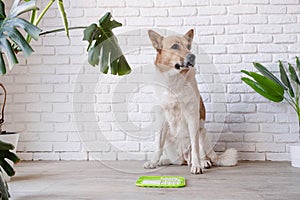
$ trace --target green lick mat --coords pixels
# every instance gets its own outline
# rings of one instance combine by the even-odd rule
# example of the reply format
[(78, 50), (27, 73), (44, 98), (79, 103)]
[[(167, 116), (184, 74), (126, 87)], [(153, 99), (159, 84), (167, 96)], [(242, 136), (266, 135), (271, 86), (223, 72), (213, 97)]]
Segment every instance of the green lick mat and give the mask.
[(180, 176), (142, 176), (138, 178), (136, 182), (136, 186), (143, 187), (156, 187), (169, 188), (173, 188), (184, 187), (185, 185), (185, 178)]

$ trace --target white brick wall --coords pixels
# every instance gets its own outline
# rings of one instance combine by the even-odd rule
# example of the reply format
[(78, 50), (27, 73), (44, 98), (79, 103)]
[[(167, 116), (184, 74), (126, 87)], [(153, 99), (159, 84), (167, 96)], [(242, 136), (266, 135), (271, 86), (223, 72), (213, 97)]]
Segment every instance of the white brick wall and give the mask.
[[(182, 33), (193, 27), (196, 33), (193, 51), (197, 56), (197, 68), (200, 73), (197, 78), (207, 109), (208, 120), (207, 127), (216, 144), (215, 149), (221, 152), (230, 147), (237, 148), (240, 153), (240, 159), (249, 160), (289, 160), (289, 147), (291, 143), (299, 142), (297, 120), (296, 116), (286, 103), (278, 104), (272, 103), (256, 94), (241, 81), (241, 69), (254, 70), (251, 63), (255, 61), (262, 62), (272, 70), (277, 72), (277, 66), (273, 64), (280, 58), (294, 63), (294, 57), (300, 53), (300, 0), (292, 0), (149, 0), (145, 1), (131, 0), (71, 0), (65, 0), (69, 21), (72, 26), (93, 24), (107, 11), (111, 11), (116, 19), (125, 25), (115, 30), (119, 38), (120, 43), (133, 69), (132, 75), (123, 77), (105, 76), (100, 74), (98, 69), (87, 65), (86, 42), (81, 41), (82, 31), (70, 31), (70, 41), (62, 33), (40, 37), (39, 42), (33, 42), (35, 52), (28, 60), (26, 66), (24, 59), (20, 58), (21, 63), (6, 75), (0, 77), (0, 81), (4, 83), (8, 90), (8, 101), (6, 111), (6, 123), (4, 128), (8, 131), (17, 131), (21, 133), (18, 149), (19, 156), (25, 160), (70, 160), (74, 159), (133, 160), (141, 160), (148, 159), (151, 151), (153, 151), (155, 134), (158, 130), (159, 117), (153, 94), (153, 63), (155, 55), (146, 34), (148, 29), (158, 28), (161, 33)], [(62, 25), (58, 11), (52, 8), (41, 23), (44, 31)]]

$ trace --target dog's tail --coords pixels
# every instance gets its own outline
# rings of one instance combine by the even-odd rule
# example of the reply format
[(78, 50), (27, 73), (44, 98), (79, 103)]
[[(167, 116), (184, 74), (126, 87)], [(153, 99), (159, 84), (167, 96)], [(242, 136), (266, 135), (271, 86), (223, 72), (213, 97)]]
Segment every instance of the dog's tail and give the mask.
[(213, 165), (220, 166), (233, 166), (237, 164), (238, 158), (238, 154), (236, 149), (232, 148), (228, 149), (223, 153), (221, 155), (217, 155), (217, 153), (213, 150), (210, 151), (208, 155), (208, 156), (211, 160), (213, 164)]

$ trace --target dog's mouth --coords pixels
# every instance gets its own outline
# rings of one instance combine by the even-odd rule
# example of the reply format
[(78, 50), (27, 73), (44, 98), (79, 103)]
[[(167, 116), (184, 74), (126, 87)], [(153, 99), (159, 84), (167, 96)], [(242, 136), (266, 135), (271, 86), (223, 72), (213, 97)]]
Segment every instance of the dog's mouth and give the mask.
[(180, 63), (176, 63), (175, 66), (175, 67), (177, 70), (191, 68), (189, 67), (194, 67), (194, 63), (193, 63), (189, 61), (188, 62), (179, 64)]
[(181, 63), (177, 63), (175, 64), (175, 68), (179, 70), (182, 69), (186, 69), (192, 67), (194, 67), (195, 63), (195, 55), (191, 53), (190, 53), (186, 55), (184, 59)]

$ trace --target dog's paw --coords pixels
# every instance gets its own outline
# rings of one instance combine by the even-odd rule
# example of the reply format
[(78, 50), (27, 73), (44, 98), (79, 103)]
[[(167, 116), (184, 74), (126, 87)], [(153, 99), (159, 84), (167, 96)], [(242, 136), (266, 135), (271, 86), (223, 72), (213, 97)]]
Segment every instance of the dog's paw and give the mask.
[(210, 160), (208, 160), (204, 159), (206, 160), (201, 160), (200, 163), (201, 167), (205, 169), (210, 169), (208, 168), (212, 167), (212, 162), (211, 164)]
[(160, 160), (157, 165), (160, 166), (164, 166), (172, 164), (171, 163), (169, 159), (160, 159)]
[(201, 167), (199, 166), (193, 166), (192, 164), (191, 169), (191, 173), (194, 174), (202, 174), (203, 173)]
[(156, 168), (157, 164), (157, 163), (149, 161), (147, 162), (145, 162), (143, 166), (144, 166), (145, 169), (152, 169)]

